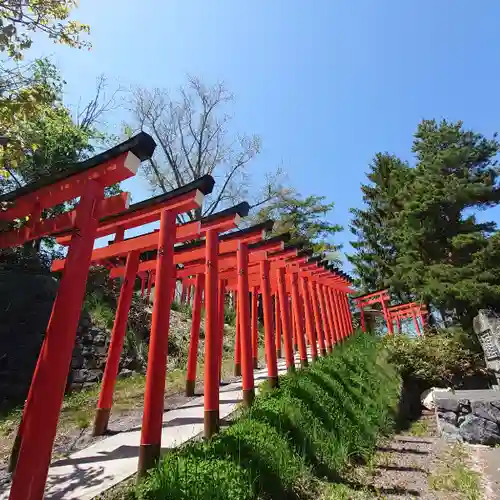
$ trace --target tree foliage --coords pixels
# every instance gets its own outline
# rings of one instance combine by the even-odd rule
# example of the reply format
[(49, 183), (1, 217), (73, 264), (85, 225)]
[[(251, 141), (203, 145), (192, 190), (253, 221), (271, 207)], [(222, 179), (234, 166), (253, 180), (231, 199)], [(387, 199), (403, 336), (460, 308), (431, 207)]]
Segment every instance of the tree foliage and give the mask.
[[(100, 77), (94, 98), (73, 118), (71, 110), (64, 105), (63, 99), (64, 82), (53, 64), (44, 59), (35, 61), (30, 67), (31, 74), (25, 74), (28, 85), (14, 89), (0, 100), (0, 130), (7, 141), (0, 149), (0, 163), (3, 173), (0, 177), (0, 194), (7, 192), (44, 177), (49, 177), (84, 159), (93, 153), (102, 141), (106, 141), (107, 137), (96, 128), (97, 121), (110, 106), (111, 101), (104, 96), (105, 81)], [(45, 257), (39, 240), (26, 245), (21, 249), (2, 251), (1, 259), (12, 267), (16, 262), (25, 267), (41, 260), (51, 261), (54, 250), (54, 240), (46, 237), (43, 241), (45, 250), (49, 252)], [(73, 208), (73, 202), (68, 202), (42, 212), (42, 218), (46, 218)], [(8, 223), (2, 223), (1, 230), (24, 225), (27, 221), (23, 219)], [(119, 186), (112, 186), (106, 189), (107, 194), (119, 193)], [(8, 208), (3, 205), (0, 209)]]
[(165, 192), (181, 187), (206, 174), (212, 175), (216, 180), (215, 191), (206, 200), (203, 214), (199, 210), (189, 215), (193, 218), (212, 214), (218, 208), (239, 202), (253, 195), (255, 199), (252, 205), (257, 206), (272, 199), (281, 189), (279, 182), (280, 172), (268, 174), (259, 193), (250, 193), (250, 180), (249, 165), (260, 151), (262, 143), (257, 135), (234, 135), (230, 133), (229, 128), (232, 116), (228, 113), (228, 108), (234, 97), (222, 83), (207, 86), (197, 78), (189, 78), (187, 84), (180, 88), (177, 96), (172, 96), (167, 90), (138, 88), (133, 91), (131, 102), (133, 121), (132, 125), (126, 127), (129, 134), (138, 129), (147, 131), (154, 137), (158, 145), (154, 157), (145, 164), (144, 172), (154, 191)]
[(81, 159), (93, 151), (92, 140), (101, 136), (90, 123), (81, 126), (73, 120), (70, 110), (63, 105), (62, 98), (63, 82), (55, 66), (46, 60), (37, 60), (32, 69), (33, 73), (30, 77), (30, 84), (6, 95), (0, 101), (0, 131), (9, 140), (0, 150), (0, 163), (4, 169), (4, 178), (0, 183), (0, 190), (6, 191), (24, 184), (58, 172)]
[(392, 155), (376, 155), (368, 176), (370, 183), (362, 186), (366, 206), (362, 209), (354, 210), (351, 229), (358, 239), (353, 243), (356, 253), (350, 257), (363, 286), (368, 289), (390, 288), (393, 293), (405, 299), (421, 300), (436, 307), (445, 319), (458, 320), (468, 326), (480, 307), (498, 307), (500, 300), (500, 263), (498, 259), (500, 238), (494, 221), (478, 222), (477, 212), (499, 204), (498, 169), (496, 157), (500, 150), (500, 145), (495, 136), (490, 139), (479, 133), (465, 129), (461, 122), (425, 120), (417, 127), (412, 148), (416, 160), (414, 168)]
[(91, 31), (89, 26), (69, 19), (72, 9), (77, 6), (76, 0), (0, 0), (0, 51), (7, 52), (8, 56), (15, 60), (22, 60), (23, 52), (31, 47), (32, 43), (31, 33), (40, 32), (46, 35), (56, 43), (60, 43), (79, 48), (90, 47), (89, 43), (81, 37)]
[(409, 183), (412, 172), (408, 165), (395, 156), (387, 153), (378, 153), (370, 166), (370, 170), (367, 176), (370, 182), (361, 186), (366, 209), (352, 209), (353, 218), (351, 224), (351, 231), (358, 239), (351, 243), (356, 253), (348, 258), (354, 266), (360, 279), (360, 285), (366, 292), (385, 288), (391, 284), (394, 288), (393, 274), (396, 258), (396, 251), (392, 236), (392, 231), (395, 226), (395, 214), (401, 210), (404, 202), (399, 186)]
[(334, 203), (325, 203), (325, 197), (312, 195), (304, 198), (292, 190), (288, 190), (283, 192), (274, 200), (263, 206), (257, 213), (255, 218), (256, 222), (272, 219), (276, 221), (273, 230), (274, 234), (281, 234), (287, 232), (291, 233), (291, 243), (298, 243), (310, 246), (316, 252), (328, 252), (331, 260), (339, 263), (338, 251), (342, 248), (331, 240), (337, 233), (341, 231), (342, 227), (329, 221), (328, 216), (334, 207)]

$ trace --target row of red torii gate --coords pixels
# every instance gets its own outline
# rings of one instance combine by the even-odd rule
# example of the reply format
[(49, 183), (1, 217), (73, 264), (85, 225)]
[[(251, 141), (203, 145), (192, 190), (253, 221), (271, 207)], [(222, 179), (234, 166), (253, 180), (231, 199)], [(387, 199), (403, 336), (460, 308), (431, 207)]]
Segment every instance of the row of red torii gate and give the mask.
[[(49, 179), (30, 184), (0, 197), (6, 209), (0, 213), (0, 219), (9, 222), (28, 217), (28, 223), (21, 228), (0, 233), (0, 248), (12, 247), (47, 236), (56, 236), (58, 243), (68, 247), (66, 259), (54, 261), (52, 270), (62, 272), (58, 290), (25, 405), (11, 463), (14, 469), (10, 500), (39, 500), (43, 498), (47, 475), (90, 266), (107, 266), (112, 278), (122, 278), (121, 290), (94, 424), (94, 434), (104, 434), (107, 429), (129, 310), (137, 278), (149, 277), (148, 289), (155, 286), (138, 465), (139, 477), (156, 463), (160, 455), (170, 309), (178, 281), (191, 294), (193, 309), (186, 387), (187, 394), (193, 394), (195, 384), (201, 312), (205, 308), (204, 397), (204, 432), (207, 439), (219, 430), (219, 397), (225, 302), (228, 293), (236, 297), (237, 321), (235, 364), (237, 373), (241, 373), (244, 403), (251, 406), (254, 396), (254, 368), (257, 355), (257, 301), (260, 296), (264, 327), (264, 342), (268, 379), (271, 386), (278, 386), (277, 358), (283, 353), (288, 371), (295, 371), (294, 355), (298, 354), (301, 366), (308, 366), (308, 351), (312, 361), (331, 352), (334, 345), (354, 333), (348, 295), (353, 293), (350, 277), (307, 250), (286, 243), (288, 235), (266, 238), (273, 225), (272, 221), (238, 230), (240, 219), (248, 214), (249, 206), (244, 203), (205, 218), (182, 224), (177, 223), (178, 216), (202, 206), (204, 196), (211, 193), (215, 181), (208, 175), (179, 189), (130, 206), (127, 193), (104, 198), (105, 188), (134, 175), (142, 161), (151, 158), (156, 144), (148, 134), (141, 133), (121, 144)], [(160, 220), (160, 230), (125, 239), (125, 230)], [(47, 209), (78, 198), (78, 203), (73, 210), (61, 215), (47, 216)], [(94, 239), (115, 234), (107, 247), (94, 249)]]
[(365, 314), (365, 308), (377, 304), (381, 305), (381, 312), (386, 324), (387, 331), (389, 335), (394, 335), (394, 326), (396, 326), (398, 333), (402, 334), (402, 321), (409, 319), (413, 319), (413, 326), (416, 333), (419, 337), (423, 335), (428, 315), (428, 311), (426, 305), (421, 303), (413, 302), (391, 306), (388, 306), (390, 299), (389, 289), (385, 289), (363, 295), (356, 296), (353, 300), (356, 307), (360, 313), (360, 320), (362, 331), (366, 332), (367, 328)]

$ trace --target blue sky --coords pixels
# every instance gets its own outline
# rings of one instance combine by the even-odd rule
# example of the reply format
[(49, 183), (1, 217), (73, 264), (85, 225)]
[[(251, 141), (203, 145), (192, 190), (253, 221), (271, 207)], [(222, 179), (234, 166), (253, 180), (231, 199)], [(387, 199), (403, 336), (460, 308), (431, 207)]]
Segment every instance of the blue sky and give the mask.
[[(235, 131), (260, 134), (264, 149), (252, 166), (256, 180), (280, 163), (286, 168), (290, 183), (301, 193), (323, 195), (337, 204), (330, 218), (346, 227), (338, 239), (349, 252), (349, 208), (361, 205), (360, 187), (371, 159), (377, 151), (389, 151), (410, 160), (412, 134), (421, 118), (462, 119), (467, 126), (489, 135), (500, 128), (498, 92), (500, 85), (498, 26), (500, 18), (500, 3), (493, 0), (474, 2), (467, 0), (344, 0), (215, 0), (113, 1), (82, 0), (74, 18), (91, 25), (92, 52), (56, 46), (38, 38), (30, 56), (51, 55), (68, 83), (66, 101), (72, 105), (91, 96), (97, 75), (105, 73), (113, 84), (176, 88), (184, 81), (186, 73), (197, 75), (207, 82), (223, 80), (235, 95), (233, 127)], [(135, 179), (126, 183), (136, 202), (148, 196), (145, 180)], [(111, 131), (118, 131), (120, 122), (128, 116), (125, 111), (115, 113), (109, 124)]]

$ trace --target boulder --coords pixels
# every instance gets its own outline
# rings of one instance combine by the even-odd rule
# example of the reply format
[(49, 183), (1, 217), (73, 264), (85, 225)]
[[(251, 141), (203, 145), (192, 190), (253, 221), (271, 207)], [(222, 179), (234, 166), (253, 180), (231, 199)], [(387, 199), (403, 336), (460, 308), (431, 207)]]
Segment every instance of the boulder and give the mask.
[(473, 414), (466, 415), (459, 428), (459, 433), (465, 441), (476, 444), (492, 445), (500, 443), (500, 431), (497, 424), (488, 420), (479, 417)]
[(458, 441), (460, 442), (464, 440), (458, 429), (455, 425), (448, 423), (449, 422), (439, 420), (438, 423), (441, 436), (445, 439), (449, 441)]
[(130, 377), (135, 373), (131, 370), (126, 369), (122, 369), (119, 373), (118, 377), (119, 376), (121, 378), (126, 378)]
[(448, 412), (438, 412), (438, 417), (439, 419), (451, 424), (456, 427), (457, 421), (457, 414), (454, 412), (450, 411)]
[(483, 419), (496, 423), (500, 423), (500, 409), (496, 406), (500, 406), (500, 401), (494, 403), (487, 401), (472, 401), (471, 406), (472, 413), (477, 416)]

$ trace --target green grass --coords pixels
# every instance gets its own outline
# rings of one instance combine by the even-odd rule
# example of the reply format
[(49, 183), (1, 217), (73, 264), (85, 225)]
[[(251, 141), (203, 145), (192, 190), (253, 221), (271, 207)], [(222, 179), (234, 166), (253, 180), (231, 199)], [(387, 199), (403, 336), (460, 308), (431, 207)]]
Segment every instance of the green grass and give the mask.
[(421, 437), (428, 436), (430, 432), (430, 430), (429, 423), (425, 420), (419, 420), (414, 422), (413, 422), (408, 432), (409, 435), (417, 437)]
[(387, 363), (385, 353), (375, 339), (366, 335), (359, 335), (336, 349), (334, 354), (293, 375), (282, 377), (280, 389), (274, 390), (264, 387), (251, 409), (243, 413), (234, 424), (211, 440), (191, 443), (166, 455), (157, 469), (132, 492), (128, 490), (126, 498), (134, 497), (140, 500), (209, 499), (243, 500), (273, 498), (319, 498), (320, 484), (326, 479), (334, 483), (351, 463), (369, 460), (374, 451), (378, 437), (392, 429), (394, 409), (398, 400), (400, 380), (397, 374)]
[(460, 493), (462, 498), (466, 500), (480, 500), (481, 496), (481, 489), (480, 474), (470, 469), (466, 463), (469, 457), (464, 445), (456, 444), (453, 449), (442, 457), (438, 468), (429, 478), (429, 485), (433, 490)]
[(350, 487), (344, 484), (332, 484), (327, 486), (321, 497), (321, 500), (373, 500), (374, 497), (374, 493), (370, 491), (361, 489), (358, 490), (350, 488)]

